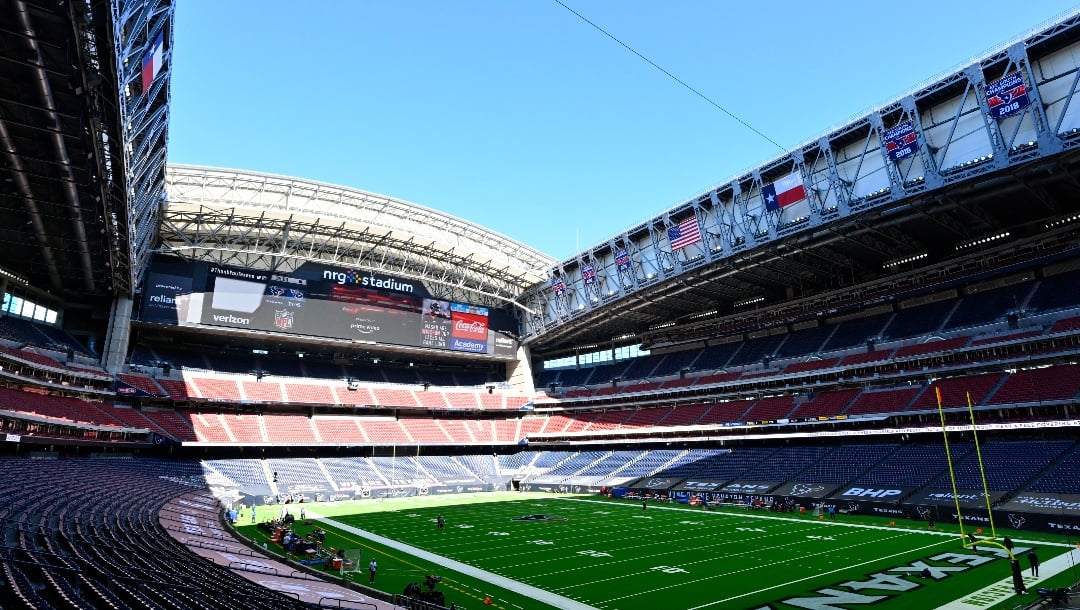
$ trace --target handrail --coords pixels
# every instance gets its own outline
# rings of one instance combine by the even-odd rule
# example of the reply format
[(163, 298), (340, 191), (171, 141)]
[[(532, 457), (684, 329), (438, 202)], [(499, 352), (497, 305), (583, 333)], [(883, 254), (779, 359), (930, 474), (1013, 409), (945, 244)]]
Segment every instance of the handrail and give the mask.
[[(370, 607), (378, 610), (378, 606), (369, 602), (367, 602), (356, 600), (344, 600), (340, 598), (334, 598), (325, 596), (320, 598), (317, 604), (321, 607), (332, 607), (341, 608), (342, 602), (353, 604), (357, 604)], [(334, 605), (324, 604), (324, 600), (330, 600), (337, 603)]]

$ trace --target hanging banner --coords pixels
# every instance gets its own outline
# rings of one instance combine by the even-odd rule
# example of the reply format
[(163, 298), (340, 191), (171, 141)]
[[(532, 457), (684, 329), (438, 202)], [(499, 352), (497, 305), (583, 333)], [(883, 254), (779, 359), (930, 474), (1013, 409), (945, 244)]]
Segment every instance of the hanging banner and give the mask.
[(564, 282), (561, 277), (554, 277), (551, 281), (551, 286), (554, 293), (557, 297), (562, 297), (566, 291), (566, 287)]
[(596, 279), (596, 273), (594, 268), (592, 265), (586, 264), (581, 268), (581, 274), (583, 281), (585, 285), (591, 285), (595, 283)]
[(885, 146), (889, 159), (895, 162), (909, 157), (915, 154), (918, 149), (918, 144), (917, 135), (914, 129), (912, 121), (905, 121), (884, 132), (884, 136)]
[(1031, 104), (1023, 78), (1019, 72), (1013, 72), (992, 83), (988, 84), (986, 88), (986, 100), (989, 107), (991, 116), (996, 119), (1001, 119), (1018, 113)]

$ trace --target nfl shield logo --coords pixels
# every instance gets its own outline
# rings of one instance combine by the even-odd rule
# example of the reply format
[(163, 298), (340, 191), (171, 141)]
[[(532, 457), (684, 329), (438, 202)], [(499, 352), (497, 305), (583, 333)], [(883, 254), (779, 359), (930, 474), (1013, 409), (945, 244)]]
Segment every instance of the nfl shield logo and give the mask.
[(276, 327), (281, 330), (289, 330), (293, 327), (294, 321), (294, 312), (289, 310), (275, 310), (275, 315), (274, 322)]

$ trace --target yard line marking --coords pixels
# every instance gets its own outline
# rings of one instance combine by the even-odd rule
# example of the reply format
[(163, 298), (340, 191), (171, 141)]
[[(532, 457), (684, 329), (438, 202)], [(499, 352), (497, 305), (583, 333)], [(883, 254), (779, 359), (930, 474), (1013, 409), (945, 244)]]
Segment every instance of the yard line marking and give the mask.
[(456, 571), (511, 591), (517, 592), (541, 601), (561, 610), (600, 610), (594, 607), (521, 582), (486, 571), (468, 565), (413, 546), (409, 545), (330, 519), (324, 518), (312, 513), (312, 517), (323, 520), (334, 527), (371, 540), (422, 559)]

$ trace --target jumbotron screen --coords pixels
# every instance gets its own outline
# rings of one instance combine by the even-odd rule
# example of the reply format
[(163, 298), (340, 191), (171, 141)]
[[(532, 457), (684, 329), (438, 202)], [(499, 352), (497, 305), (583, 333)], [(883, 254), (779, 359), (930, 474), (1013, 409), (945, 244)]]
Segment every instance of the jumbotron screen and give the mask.
[(514, 358), (517, 348), (515, 319), (501, 310), (433, 298), (422, 283), (409, 279), (308, 263), (291, 273), (270, 272), (202, 263), (155, 259), (147, 273), (141, 309), (141, 322), (223, 327), (454, 351)]

